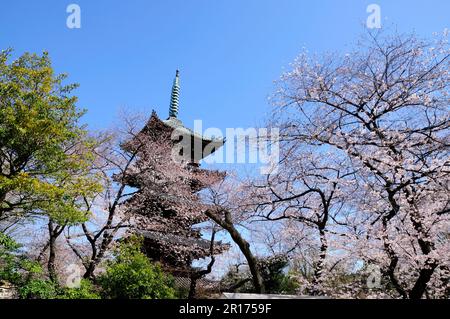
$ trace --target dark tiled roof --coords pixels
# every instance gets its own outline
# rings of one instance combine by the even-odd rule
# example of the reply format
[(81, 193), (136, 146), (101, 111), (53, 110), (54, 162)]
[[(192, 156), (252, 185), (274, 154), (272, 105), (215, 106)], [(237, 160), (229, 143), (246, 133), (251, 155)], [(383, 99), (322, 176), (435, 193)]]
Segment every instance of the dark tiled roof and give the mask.
[[(168, 243), (185, 246), (192, 246), (194, 245), (204, 249), (209, 249), (210, 245), (210, 241), (200, 238), (191, 238), (172, 234), (141, 230), (137, 232), (147, 239), (162, 241)], [(216, 242), (217, 245), (221, 245), (221, 242)]]

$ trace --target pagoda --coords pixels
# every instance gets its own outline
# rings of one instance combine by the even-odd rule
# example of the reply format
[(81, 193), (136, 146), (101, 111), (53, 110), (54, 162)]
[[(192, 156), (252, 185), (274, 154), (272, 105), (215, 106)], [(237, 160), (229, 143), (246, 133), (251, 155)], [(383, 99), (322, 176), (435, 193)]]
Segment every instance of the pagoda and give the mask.
[[(210, 241), (202, 238), (200, 225), (209, 219), (204, 213), (210, 207), (201, 200), (202, 190), (222, 180), (225, 176), (223, 172), (207, 170), (200, 168), (200, 160), (224, 145), (223, 138), (208, 138), (197, 133), (186, 127), (178, 117), (180, 88), (179, 81), (179, 72), (177, 69), (172, 88), (169, 109), (169, 117), (162, 121), (154, 111), (146, 124), (140, 132), (122, 146), (126, 151), (136, 155), (136, 159), (133, 165), (123, 177), (129, 187), (137, 190), (125, 203), (127, 211), (131, 213), (135, 227), (135, 232), (144, 236), (144, 251), (150, 259), (160, 262), (166, 270), (178, 276), (184, 276), (192, 270), (192, 261), (210, 256)], [(229, 247), (217, 241), (214, 245), (214, 254), (219, 253)]]

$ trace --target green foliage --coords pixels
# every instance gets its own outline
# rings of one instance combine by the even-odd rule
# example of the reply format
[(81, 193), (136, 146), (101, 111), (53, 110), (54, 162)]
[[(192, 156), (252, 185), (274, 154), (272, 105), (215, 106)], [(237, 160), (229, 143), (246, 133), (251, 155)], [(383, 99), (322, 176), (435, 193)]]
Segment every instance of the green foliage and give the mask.
[(75, 288), (63, 288), (62, 291), (58, 297), (60, 299), (100, 299), (100, 295), (96, 290), (94, 286), (91, 281), (85, 279), (81, 279), (80, 286)]
[(279, 286), (279, 293), (286, 294), (295, 294), (299, 291), (300, 285), (294, 275), (290, 272), (287, 272), (289, 273), (283, 275), (280, 279)]
[(21, 246), (10, 237), (0, 232), (0, 282), (8, 282), (19, 287), (19, 296), (22, 298), (53, 298), (56, 293), (56, 288), (52, 282), (33, 278), (33, 277), (42, 273), (42, 268), (36, 263), (26, 258), (20, 251)]
[(60, 287), (52, 281), (47, 279), (38, 279), (34, 278), (27, 281), (19, 287), (19, 296), (23, 299), (100, 299), (100, 295), (96, 290), (93, 284), (88, 280), (82, 279), (79, 287), (72, 288), (64, 287), (65, 288)]
[(137, 237), (131, 237), (125, 242), (121, 243), (120, 247), (115, 253), (115, 258), (109, 265), (105, 273), (98, 279), (103, 289), (104, 296), (108, 298), (137, 299), (164, 299), (175, 298), (176, 293), (173, 287), (173, 279), (164, 273), (159, 265), (151, 263), (147, 256), (141, 253), (142, 239)]
[(0, 281), (6, 281), (16, 285), (23, 284), (26, 279), (31, 275), (38, 274), (42, 272), (41, 266), (37, 263), (28, 259), (21, 251), (21, 245), (16, 242), (10, 237), (0, 231)]
[(53, 299), (57, 297), (58, 291), (57, 287), (54, 282), (49, 280), (39, 279), (30, 279), (23, 284), (19, 286), (19, 294), (20, 298), (25, 299)]
[(275, 255), (267, 258), (263, 258), (258, 261), (258, 265), (260, 270), (266, 292), (275, 294), (280, 293), (287, 293), (283, 290), (289, 285), (290, 279), (286, 274), (285, 271), (288, 265), (288, 261), (286, 257), (282, 256)]
[(84, 279), (80, 281), (80, 286), (74, 288), (62, 287), (43, 276), (43, 270), (39, 265), (28, 260), (17, 253), (18, 245), (10, 238), (0, 233), (0, 252), (6, 251), (5, 247), (8, 246), (8, 252), (1, 255), (1, 265), (12, 256), (9, 267), (0, 267), (0, 281), (5, 280), (19, 287), (18, 292), (21, 299), (99, 299), (103, 296), (105, 298), (127, 298), (152, 299), (175, 298), (177, 293), (173, 286), (173, 279), (164, 273), (158, 265), (152, 264), (146, 256), (140, 251), (141, 239), (135, 238), (121, 244), (119, 248), (115, 253), (115, 259), (110, 264), (105, 274), (99, 277), (100, 287), (94, 286), (92, 282)]
[(66, 287), (61, 287), (52, 281), (47, 279), (35, 278), (31, 277), (31, 278), (22, 282), (19, 286), (18, 293), (19, 291), (19, 297), (23, 299), (100, 299), (100, 296), (91, 281), (85, 279), (81, 280), (79, 287), (70, 288)]
[(190, 289), (186, 287), (175, 287), (175, 299), (187, 299), (189, 296), (189, 291)]
[(95, 290), (91, 282), (87, 280), (82, 280), (78, 288), (61, 288), (50, 280), (41, 278), (43, 273), (42, 267), (37, 263), (30, 260), (23, 255), (20, 251), (21, 246), (10, 237), (0, 232), (0, 282), (8, 282), (18, 287), (19, 297), (25, 299), (97, 299), (101, 297)]
[(77, 99), (70, 93), (77, 85), (62, 85), (66, 75), (55, 75), (48, 55), (45, 51), (42, 56), (26, 53), (10, 63), (11, 49), (0, 52), (0, 147), (2, 151), (0, 155), (0, 217), (4, 218), (6, 214), (14, 212), (14, 216), (32, 214), (44, 214), (61, 224), (71, 224), (83, 221), (87, 218), (81, 209), (78, 198), (91, 195), (100, 189), (96, 177), (89, 174), (90, 164), (93, 158), (92, 153), (93, 142), (86, 137), (86, 131), (77, 123), (84, 112), (78, 111), (75, 104)]
[(13, 251), (21, 247), (20, 246), (20, 245), (13, 240), (12, 238), (1, 232), (0, 233), (0, 249), (6, 251)]
[[(265, 258), (260, 258), (258, 261), (258, 265), (263, 281), (266, 293), (273, 294), (295, 294), (298, 288), (298, 284), (291, 274), (284, 272), (288, 265), (288, 260), (283, 256), (272, 256)], [(234, 291), (244, 293), (251, 293), (255, 291), (252, 282), (252, 277), (248, 269), (241, 271), (235, 267), (232, 267), (225, 275), (222, 280), (222, 285)]]
[(0, 281), (8, 281), (13, 283), (19, 281), (20, 275), (18, 271), (20, 267), (20, 261), (17, 255), (20, 245), (17, 243), (10, 237), (0, 231)]

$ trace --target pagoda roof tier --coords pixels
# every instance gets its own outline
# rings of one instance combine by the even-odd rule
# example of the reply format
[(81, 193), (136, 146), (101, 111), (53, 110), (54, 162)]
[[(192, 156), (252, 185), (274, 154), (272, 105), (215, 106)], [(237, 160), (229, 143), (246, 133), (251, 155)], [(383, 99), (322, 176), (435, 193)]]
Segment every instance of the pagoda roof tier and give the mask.
[(200, 159), (205, 157), (211, 154), (221, 147), (222, 147), (225, 142), (225, 138), (210, 138), (202, 135), (192, 130), (184, 125), (181, 120), (175, 117), (169, 117), (167, 120), (161, 121), (166, 125), (174, 130), (177, 130), (178, 135), (189, 136), (194, 145), (198, 140), (199, 145), (202, 145), (202, 156)]
[[(225, 139), (221, 138), (209, 138), (195, 132), (183, 125), (183, 124), (179, 119), (170, 117), (166, 120), (161, 120), (154, 110), (151, 116), (144, 128), (129, 142), (125, 143), (124, 148), (131, 150), (136, 148), (142, 141), (149, 140), (144, 137), (147, 136), (152, 135), (152, 139), (158, 140), (162, 143), (161, 139), (168, 139), (170, 143), (176, 144), (181, 142), (184, 143), (186, 142), (191, 143), (185, 146), (190, 148), (190, 154), (180, 154), (180, 156), (189, 162), (198, 165), (201, 159), (212, 154), (218, 149), (223, 146)], [(200, 145), (202, 149), (195, 149), (199, 147)]]
[(182, 121), (178, 118), (180, 86), (179, 85), (179, 71), (177, 70), (172, 89), (169, 110), (169, 117), (165, 120), (161, 120), (154, 110), (151, 116), (147, 123), (138, 135), (134, 137), (132, 141), (124, 144), (125, 149), (132, 149), (139, 145), (139, 141), (146, 141), (143, 137), (151, 135), (153, 139), (164, 140), (170, 139), (173, 144), (183, 143), (188, 142), (185, 147), (190, 147), (190, 154), (180, 154), (181, 157), (189, 163), (195, 164), (197, 167), (200, 160), (210, 155), (225, 144), (225, 139), (221, 137), (217, 138), (213, 137), (208, 137), (194, 131), (184, 125)]
[[(193, 131), (184, 125), (180, 119), (178, 119), (180, 89), (179, 70), (176, 70), (176, 74), (173, 82), (169, 108), (169, 118), (162, 122), (174, 131), (176, 130), (177, 135), (184, 137), (189, 137), (189, 141), (191, 142), (191, 158), (193, 163), (198, 163), (203, 158), (213, 153), (214, 151), (223, 146), (225, 140), (222, 138), (209, 138)], [(194, 147), (196, 145), (202, 145), (201, 154), (196, 153)]]
[[(195, 238), (183, 236), (179, 236), (174, 234), (157, 232), (153, 231), (137, 230), (136, 233), (144, 237), (144, 250), (148, 257), (154, 260), (159, 261), (166, 267), (170, 267), (175, 271), (186, 270), (191, 269), (191, 261), (204, 258), (210, 255), (210, 248), (211, 242), (202, 238)], [(230, 248), (229, 244), (218, 241), (214, 241), (214, 254), (219, 254)]]
[[(210, 249), (210, 241), (202, 238), (197, 238), (181, 236), (174, 234), (157, 232), (155, 231), (151, 231), (139, 230), (138, 234), (142, 235), (145, 239), (163, 241), (163, 242), (175, 245), (188, 246), (190, 247), (195, 246), (204, 249)], [(215, 241), (215, 246), (221, 246), (223, 242), (219, 241)]]

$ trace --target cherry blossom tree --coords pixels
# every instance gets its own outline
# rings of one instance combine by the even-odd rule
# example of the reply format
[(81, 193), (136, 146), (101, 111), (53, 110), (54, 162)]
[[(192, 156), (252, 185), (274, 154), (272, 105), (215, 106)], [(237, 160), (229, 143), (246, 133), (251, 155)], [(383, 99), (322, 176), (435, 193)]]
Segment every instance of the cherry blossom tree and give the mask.
[(204, 213), (215, 223), (227, 232), (235, 244), (238, 246), (239, 250), (245, 258), (251, 274), (253, 286), (257, 293), (264, 293), (265, 289), (257, 257), (252, 249), (250, 242), (244, 236), (240, 226), (245, 227), (249, 219), (246, 202), (248, 193), (245, 189), (245, 185), (230, 174), (227, 179), (223, 179), (221, 183), (210, 186), (206, 195), (206, 200), (210, 203), (210, 207)]
[[(301, 239), (302, 233), (296, 225), (292, 225), (292, 221), (300, 223), (305, 227), (314, 230), (307, 235), (312, 243), (317, 237), (317, 257), (313, 262), (313, 275), (308, 290), (313, 294), (323, 294), (323, 275), (326, 270), (326, 259), (330, 249), (329, 244), (330, 236), (339, 236), (341, 225), (345, 225), (349, 210), (348, 199), (353, 190), (355, 172), (344, 156), (340, 158), (335, 154), (327, 152), (320, 152), (302, 143), (288, 140), (281, 145), (279, 166), (271, 172), (259, 180), (252, 180), (248, 188), (247, 210), (253, 210), (254, 218), (270, 221), (280, 221), (291, 220), (283, 225), (278, 231), (290, 233), (288, 240), (292, 243), (294, 238)], [(295, 227), (296, 235), (292, 236), (292, 226)], [(304, 240), (299, 246), (306, 245)]]
[[(224, 173), (202, 169), (188, 157), (173, 157), (173, 151), (178, 140), (174, 138), (174, 129), (168, 126), (153, 113), (151, 117), (143, 129), (131, 139), (122, 145), (122, 149), (128, 152), (136, 152), (136, 159), (125, 173), (116, 175), (115, 179), (136, 190), (131, 197), (121, 204), (122, 208), (131, 214), (133, 227), (145, 237), (144, 244), (149, 257), (162, 263), (169, 270), (176, 273), (182, 272), (190, 274), (192, 261), (210, 256), (210, 241), (202, 239), (201, 225), (209, 219), (204, 213), (211, 206), (203, 201), (199, 193), (204, 189), (224, 179)], [(214, 252), (219, 253), (228, 247), (219, 243), (215, 243)]]
[(121, 125), (116, 128), (96, 134), (97, 146), (94, 151), (95, 157), (92, 170), (101, 176), (102, 189), (91, 198), (84, 197), (85, 210), (90, 219), (80, 225), (67, 228), (65, 236), (68, 245), (81, 262), (85, 269), (83, 277), (93, 279), (98, 266), (106, 257), (114, 242), (120, 235), (124, 235), (123, 231), (132, 227), (130, 222), (131, 214), (120, 205), (135, 192), (128, 188), (124, 181), (113, 177), (117, 175), (122, 175), (129, 171), (137, 156), (137, 152), (127, 152), (122, 150), (120, 146), (139, 132), (140, 126), (143, 122), (141, 114), (123, 114), (121, 118)]
[(372, 262), (377, 263), (401, 297), (417, 299), (434, 289), (429, 283), (436, 281), (448, 283), (449, 247), (448, 237), (444, 239), (449, 227), (449, 122), (450, 51), (445, 35), (432, 41), (425, 41), (413, 36), (373, 34), (369, 33), (356, 51), (344, 56), (328, 55), (318, 59), (302, 53), (292, 65), (292, 70), (282, 76), (276, 102), (275, 114), (284, 139), (327, 149), (332, 152), (346, 155), (357, 175), (355, 179), (361, 188), (359, 199), (354, 199), (357, 214), (363, 215), (365, 236), (370, 242), (365, 251)]

